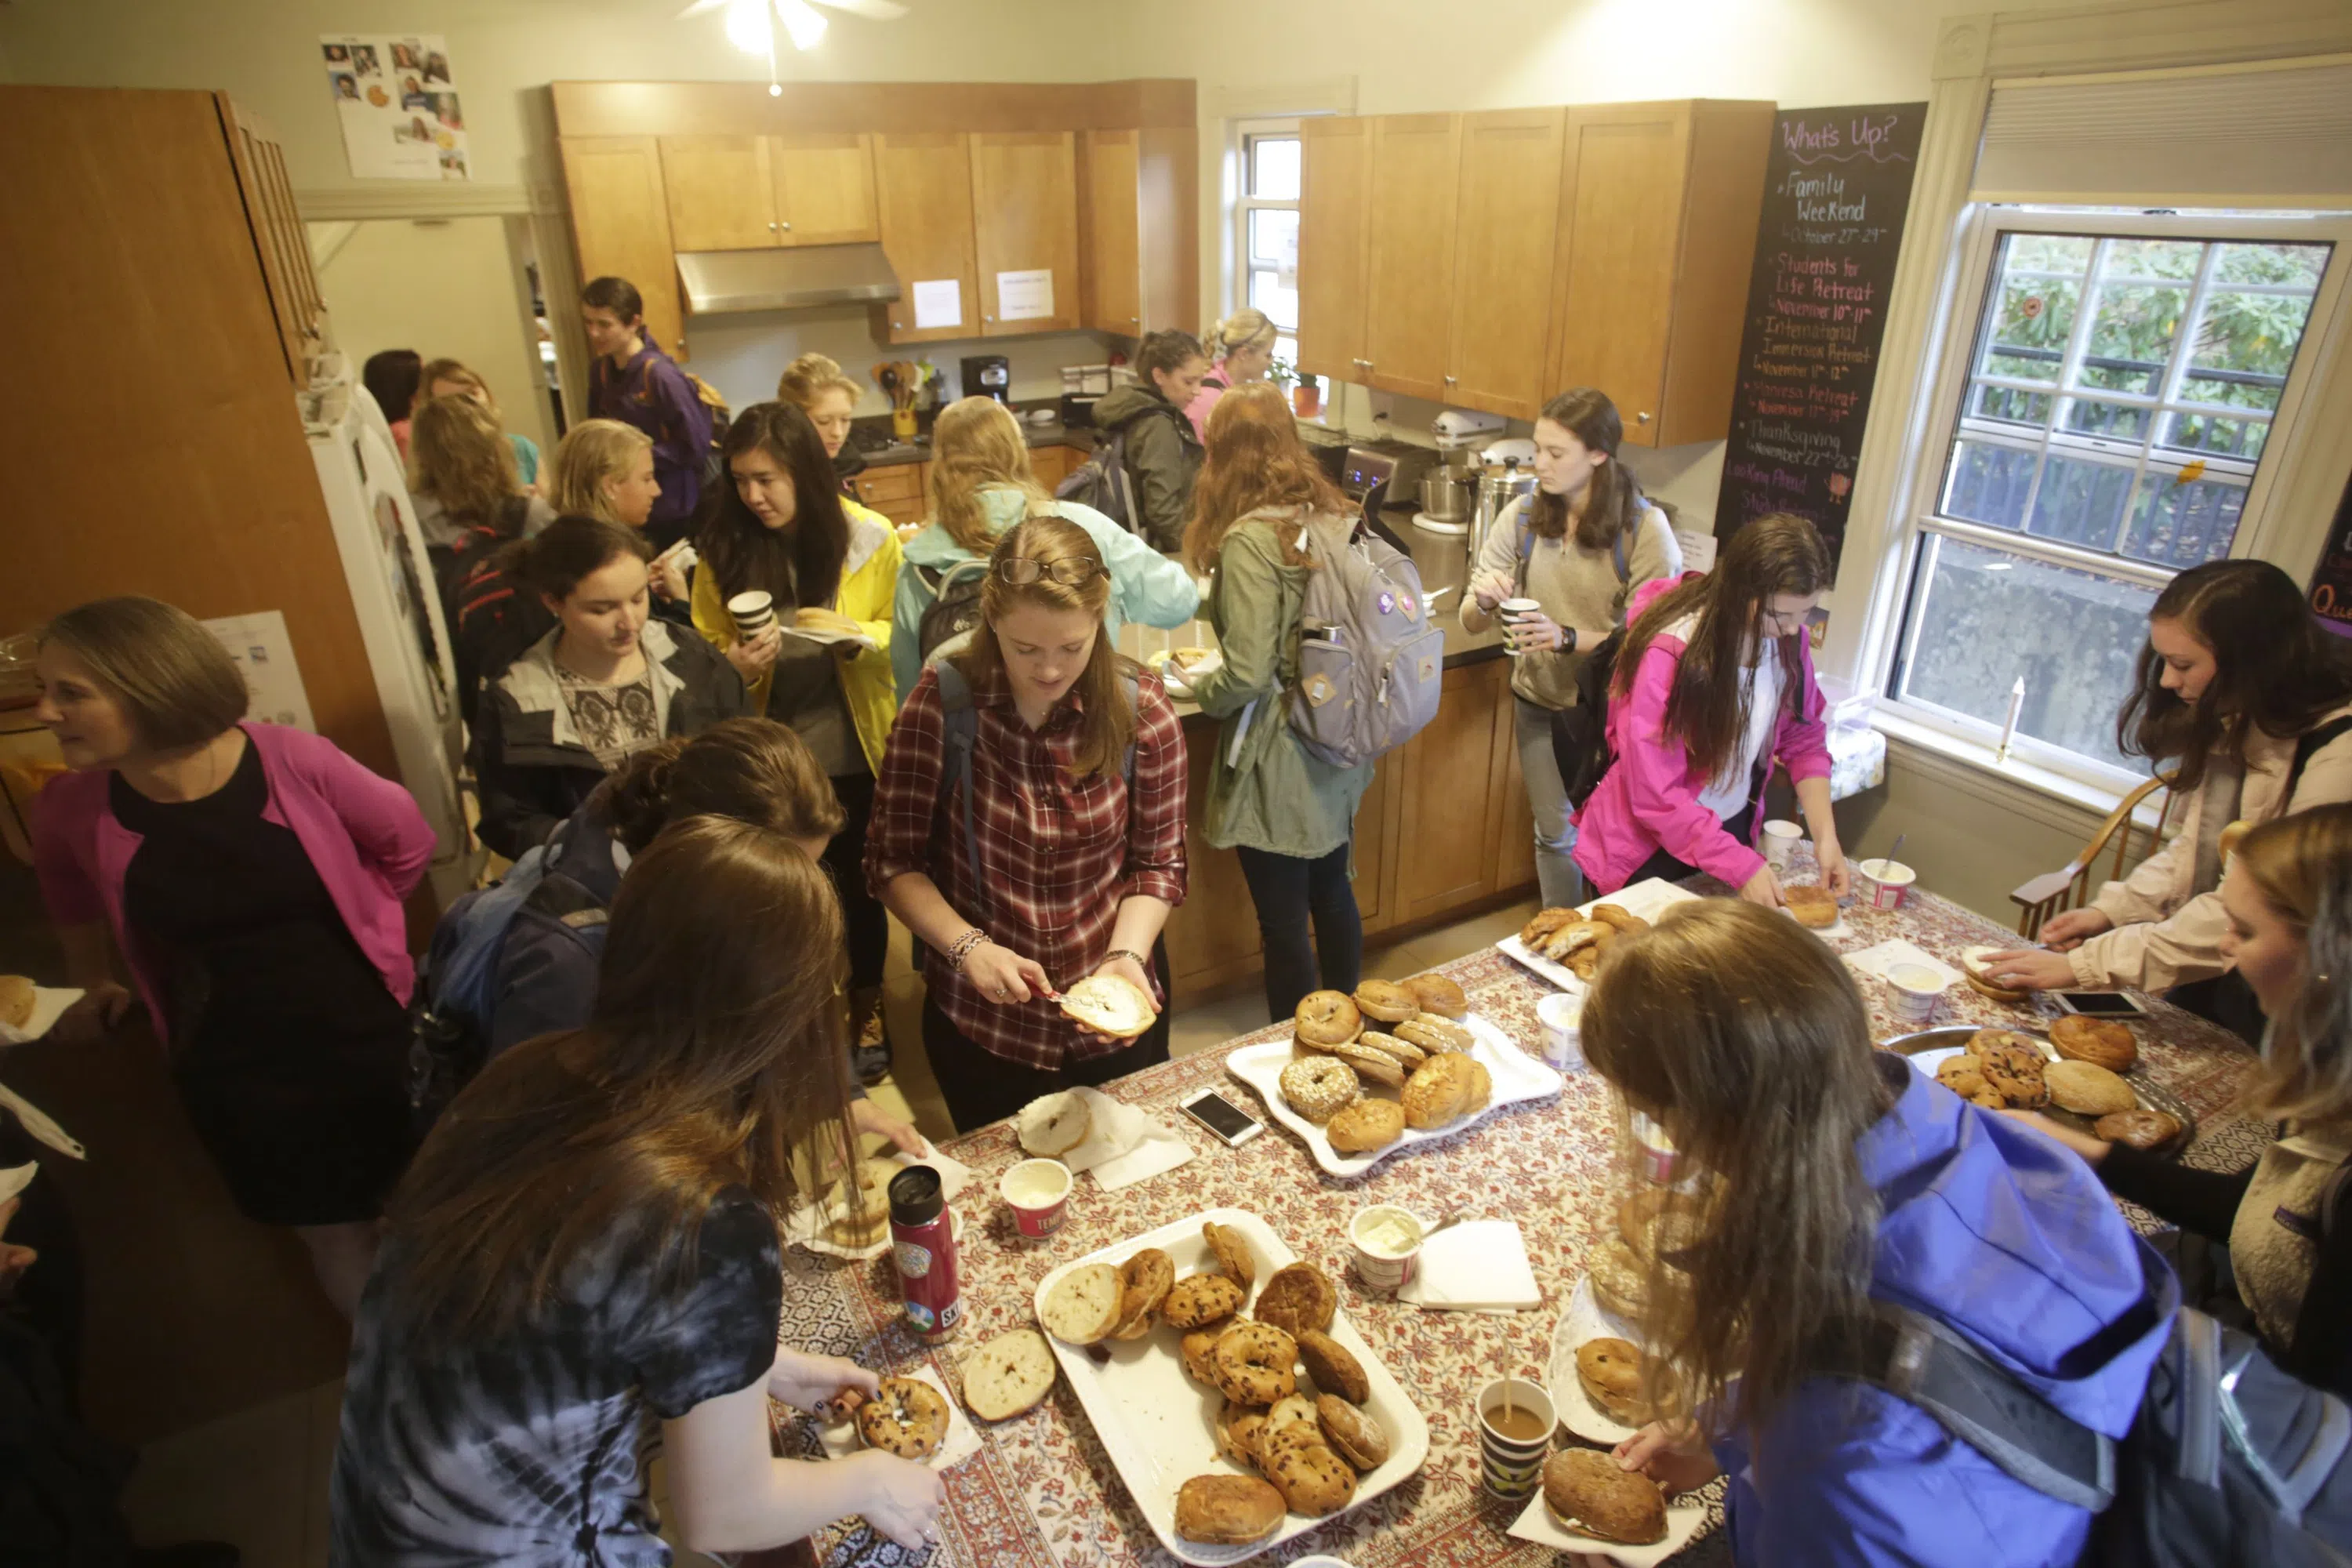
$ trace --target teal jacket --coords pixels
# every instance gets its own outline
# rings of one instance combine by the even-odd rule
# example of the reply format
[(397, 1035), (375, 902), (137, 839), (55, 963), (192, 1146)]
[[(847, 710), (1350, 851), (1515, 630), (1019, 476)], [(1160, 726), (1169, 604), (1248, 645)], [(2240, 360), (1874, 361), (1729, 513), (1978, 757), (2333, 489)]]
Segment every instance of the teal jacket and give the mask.
[[(1111, 576), (1114, 589), (1106, 612), (1106, 635), (1114, 638), (1129, 620), (1160, 628), (1179, 627), (1195, 617), (1200, 603), (1198, 586), (1182, 566), (1097, 510), (1075, 502), (1057, 500), (1047, 503), (1053, 511), (1081, 527), (1094, 541)], [(934, 521), (906, 543), (895, 599), (890, 653), (901, 704), (920, 677), (919, 623), (936, 597), (921, 574), (924, 568), (936, 574), (957, 563), (976, 559)], [(992, 534), (1000, 536), (1025, 515), (1029, 499), (1011, 486), (992, 486), (982, 493)]]

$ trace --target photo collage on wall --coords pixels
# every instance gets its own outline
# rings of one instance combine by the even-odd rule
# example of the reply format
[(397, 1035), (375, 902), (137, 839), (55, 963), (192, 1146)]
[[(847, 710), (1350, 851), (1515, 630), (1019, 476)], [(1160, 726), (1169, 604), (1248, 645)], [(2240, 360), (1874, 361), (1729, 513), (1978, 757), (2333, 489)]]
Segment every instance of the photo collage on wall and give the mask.
[(441, 36), (322, 35), (320, 46), (330, 90), (337, 107), (352, 174), (361, 178), (469, 180), (471, 175), (467, 132), (458, 87)]

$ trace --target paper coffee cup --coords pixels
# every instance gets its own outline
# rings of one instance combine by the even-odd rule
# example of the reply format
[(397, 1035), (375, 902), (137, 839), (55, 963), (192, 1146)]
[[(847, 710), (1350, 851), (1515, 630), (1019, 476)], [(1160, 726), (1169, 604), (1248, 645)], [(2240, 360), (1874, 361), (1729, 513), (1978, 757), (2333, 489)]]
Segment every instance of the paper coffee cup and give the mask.
[(1525, 1499), (1537, 1489), (1554, 1438), (1557, 1418), (1554, 1405), (1544, 1387), (1523, 1378), (1495, 1379), (1481, 1390), (1475, 1405), (1480, 1448), (1482, 1482), (1489, 1492), (1505, 1499)]
[(727, 609), (735, 625), (739, 638), (749, 642), (775, 621), (772, 596), (769, 592), (754, 590), (732, 596), (727, 602)]
[(1785, 868), (1796, 846), (1803, 838), (1802, 831), (1798, 824), (1782, 819), (1770, 819), (1764, 824), (1761, 835), (1763, 852), (1768, 863), (1776, 870)]
[[(1497, 605), (1497, 612), (1507, 630), (1523, 616), (1541, 613), (1541, 604), (1535, 599), (1522, 596), (1506, 599)], [(1506, 653), (1514, 658), (1521, 656), (1518, 647), (1507, 644)]]

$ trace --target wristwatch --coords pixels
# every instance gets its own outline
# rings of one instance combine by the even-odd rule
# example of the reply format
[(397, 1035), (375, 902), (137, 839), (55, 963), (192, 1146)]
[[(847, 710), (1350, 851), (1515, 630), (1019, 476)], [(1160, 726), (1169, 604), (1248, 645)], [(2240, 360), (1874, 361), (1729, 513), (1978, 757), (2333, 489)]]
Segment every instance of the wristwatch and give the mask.
[(1565, 641), (1563, 651), (1570, 654), (1574, 654), (1579, 647), (1581, 637), (1577, 627), (1571, 626), (1563, 627), (1563, 635)]

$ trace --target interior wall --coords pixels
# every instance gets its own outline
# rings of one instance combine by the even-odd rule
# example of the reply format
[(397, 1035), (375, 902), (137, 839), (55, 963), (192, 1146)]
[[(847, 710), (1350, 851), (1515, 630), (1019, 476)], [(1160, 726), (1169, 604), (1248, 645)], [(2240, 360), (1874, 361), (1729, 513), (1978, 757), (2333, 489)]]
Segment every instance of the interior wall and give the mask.
[(1003, 354), (1008, 360), (1014, 399), (1054, 398), (1061, 392), (1060, 368), (1066, 364), (1104, 363), (1115, 341), (1092, 332), (1056, 333), (1032, 337), (932, 342), (892, 348), (874, 342), (867, 308), (847, 306), (817, 310), (733, 313), (688, 318), (687, 331), (693, 348), (692, 370), (713, 384), (735, 411), (775, 396), (777, 379), (785, 366), (801, 353), (820, 352), (836, 360), (863, 390), (856, 413), (860, 416), (888, 414), (890, 404), (870, 374), (877, 363), (895, 360), (928, 361), (943, 374), (949, 396), (959, 394), (960, 360), (966, 355)]
[(443, 219), (387, 219), (308, 225), (320, 287), (339, 345), (356, 365), (384, 348), (413, 348), (425, 359), (455, 357), (480, 374), (491, 388), (507, 427), (551, 452), (556, 436), (525, 293), (519, 280), (520, 266), (509, 248), (508, 221), (497, 216)]

